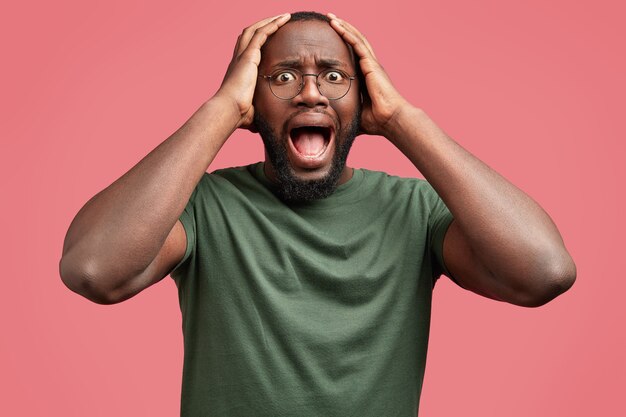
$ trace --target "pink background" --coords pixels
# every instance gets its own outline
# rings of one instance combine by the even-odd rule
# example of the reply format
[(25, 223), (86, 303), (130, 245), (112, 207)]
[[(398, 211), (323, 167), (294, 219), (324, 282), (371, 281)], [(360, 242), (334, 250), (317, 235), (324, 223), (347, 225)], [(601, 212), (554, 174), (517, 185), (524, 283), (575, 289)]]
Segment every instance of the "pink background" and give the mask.
[[(459, 143), (537, 200), (555, 220), (578, 267), (578, 280), (569, 292), (540, 309), (524, 309), (469, 294), (443, 278), (435, 290), (430, 348), (420, 416), (625, 416), (626, 376), (625, 289), (624, 221), (626, 56), (623, 1), (563, 1), (383, 1), (373, 9), (360, 2), (254, 2), (247, 5), (229, 1), (65, 1), (27, 1), (3, 6), (0, 19), (2, 148), (1, 155), (3, 292), (0, 307), (0, 416), (172, 416), (178, 414), (183, 354), (181, 320), (175, 285), (169, 278), (124, 303), (112, 306), (95, 305), (64, 288), (57, 271), (64, 235), (74, 215), (89, 198), (119, 177), (182, 124), (219, 86), (238, 34), (246, 26), (266, 16), (296, 10), (332, 11), (356, 25), (368, 38), (399, 90), (413, 103), (422, 108)], [(348, 163), (405, 176), (422, 176), (384, 137), (360, 137), (356, 143)], [(210, 169), (245, 164), (262, 159), (262, 145), (258, 137), (241, 130), (229, 140)]]

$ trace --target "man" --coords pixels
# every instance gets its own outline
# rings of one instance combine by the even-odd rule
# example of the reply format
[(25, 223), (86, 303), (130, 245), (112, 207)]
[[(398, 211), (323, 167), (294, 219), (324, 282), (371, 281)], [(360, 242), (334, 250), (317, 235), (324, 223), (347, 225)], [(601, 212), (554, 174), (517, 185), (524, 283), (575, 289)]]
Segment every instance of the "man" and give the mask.
[[(60, 265), (61, 277), (69, 288), (101, 304), (126, 300), (171, 273), (179, 288), (185, 343), (185, 357), (181, 412), (186, 416), (416, 416), (426, 357), (432, 287), (442, 272), (462, 287), (491, 298), (523, 306), (541, 306), (566, 290), (575, 282), (575, 267), (553, 222), (534, 201), (446, 136), (423, 111), (411, 105), (395, 90), (366, 39), (353, 26), (331, 14), (293, 13), (263, 20), (242, 31), (221, 87), (180, 129), (113, 184), (90, 200), (78, 213), (68, 232)], [(396, 177), (344, 165), (352, 142), (358, 133), (383, 135), (408, 157), (428, 181)], [(205, 173), (223, 143), (239, 127), (259, 132), (266, 148), (265, 162)]]

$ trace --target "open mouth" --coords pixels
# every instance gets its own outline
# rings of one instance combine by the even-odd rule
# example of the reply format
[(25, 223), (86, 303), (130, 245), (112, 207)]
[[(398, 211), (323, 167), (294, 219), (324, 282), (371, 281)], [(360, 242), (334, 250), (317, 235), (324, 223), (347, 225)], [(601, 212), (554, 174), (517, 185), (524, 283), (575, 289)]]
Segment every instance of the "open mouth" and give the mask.
[(290, 129), (289, 136), (296, 151), (303, 157), (313, 159), (320, 157), (326, 150), (330, 142), (332, 131), (331, 127), (319, 126), (300, 126)]

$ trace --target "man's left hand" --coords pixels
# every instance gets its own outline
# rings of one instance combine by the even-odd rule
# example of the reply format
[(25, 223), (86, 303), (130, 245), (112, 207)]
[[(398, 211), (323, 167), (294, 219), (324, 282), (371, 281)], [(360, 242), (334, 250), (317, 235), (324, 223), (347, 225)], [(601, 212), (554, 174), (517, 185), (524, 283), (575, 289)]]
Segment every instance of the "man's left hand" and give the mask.
[(394, 122), (403, 110), (412, 107), (410, 103), (402, 97), (393, 85), (389, 77), (377, 60), (372, 48), (366, 38), (351, 24), (338, 18), (332, 13), (326, 14), (331, 20), (331, 26), (354, 50), (359, 59), (359, 64), (365, 80), (366, 88), (363, 104), (361, 126), (361, 133), (386, 136), (389, 140)]

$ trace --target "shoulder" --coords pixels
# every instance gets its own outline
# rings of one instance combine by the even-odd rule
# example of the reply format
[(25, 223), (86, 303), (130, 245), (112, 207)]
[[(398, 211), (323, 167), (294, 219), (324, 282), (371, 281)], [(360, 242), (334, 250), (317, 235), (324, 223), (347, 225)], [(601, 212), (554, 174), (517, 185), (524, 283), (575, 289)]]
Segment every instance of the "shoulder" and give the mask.
[(197, 185), (193, 193), (198, 194), (197, 201), (210, 206), (225, 204), (240, 204), (244, 202), (255, 202), (262, 201), (268, 198), (269, 191), (262, 181), (255, 176), (255, 171), (258, 167), (258, 163), (254, 163), (249, 165), (237, 166), (216, 169), (209, 173), (204, 174)]
[(196, 188), (205, 192), (208, 191), (217, 189), (240, 188), (246, 184), (252, 183), (253, 178), (251, 174), (251, 167), (254, 165), (247, 165), (245, 166), (236, 166), (217, 169), (211, 172), (205, 172), (198, 183)]
[(379, 171), (361, 168), (366, 182), (370, 187), (375, 188), (377, 192), (389, 193), (397, 197), (405, 195), (411, 198), (417, 198), (421, 200), (426, 200), (431, 201), (439, 197), (429, 182), (424, 179), (415, 177), (408, 177), (393, 175), (383, 171)]
[(213, 178), (238, 179), (244, 177), (250, 176), (251, 170), (257, 164), (249, 164), (251, 165), (234, 166), (217, 169), (206, 175)]

